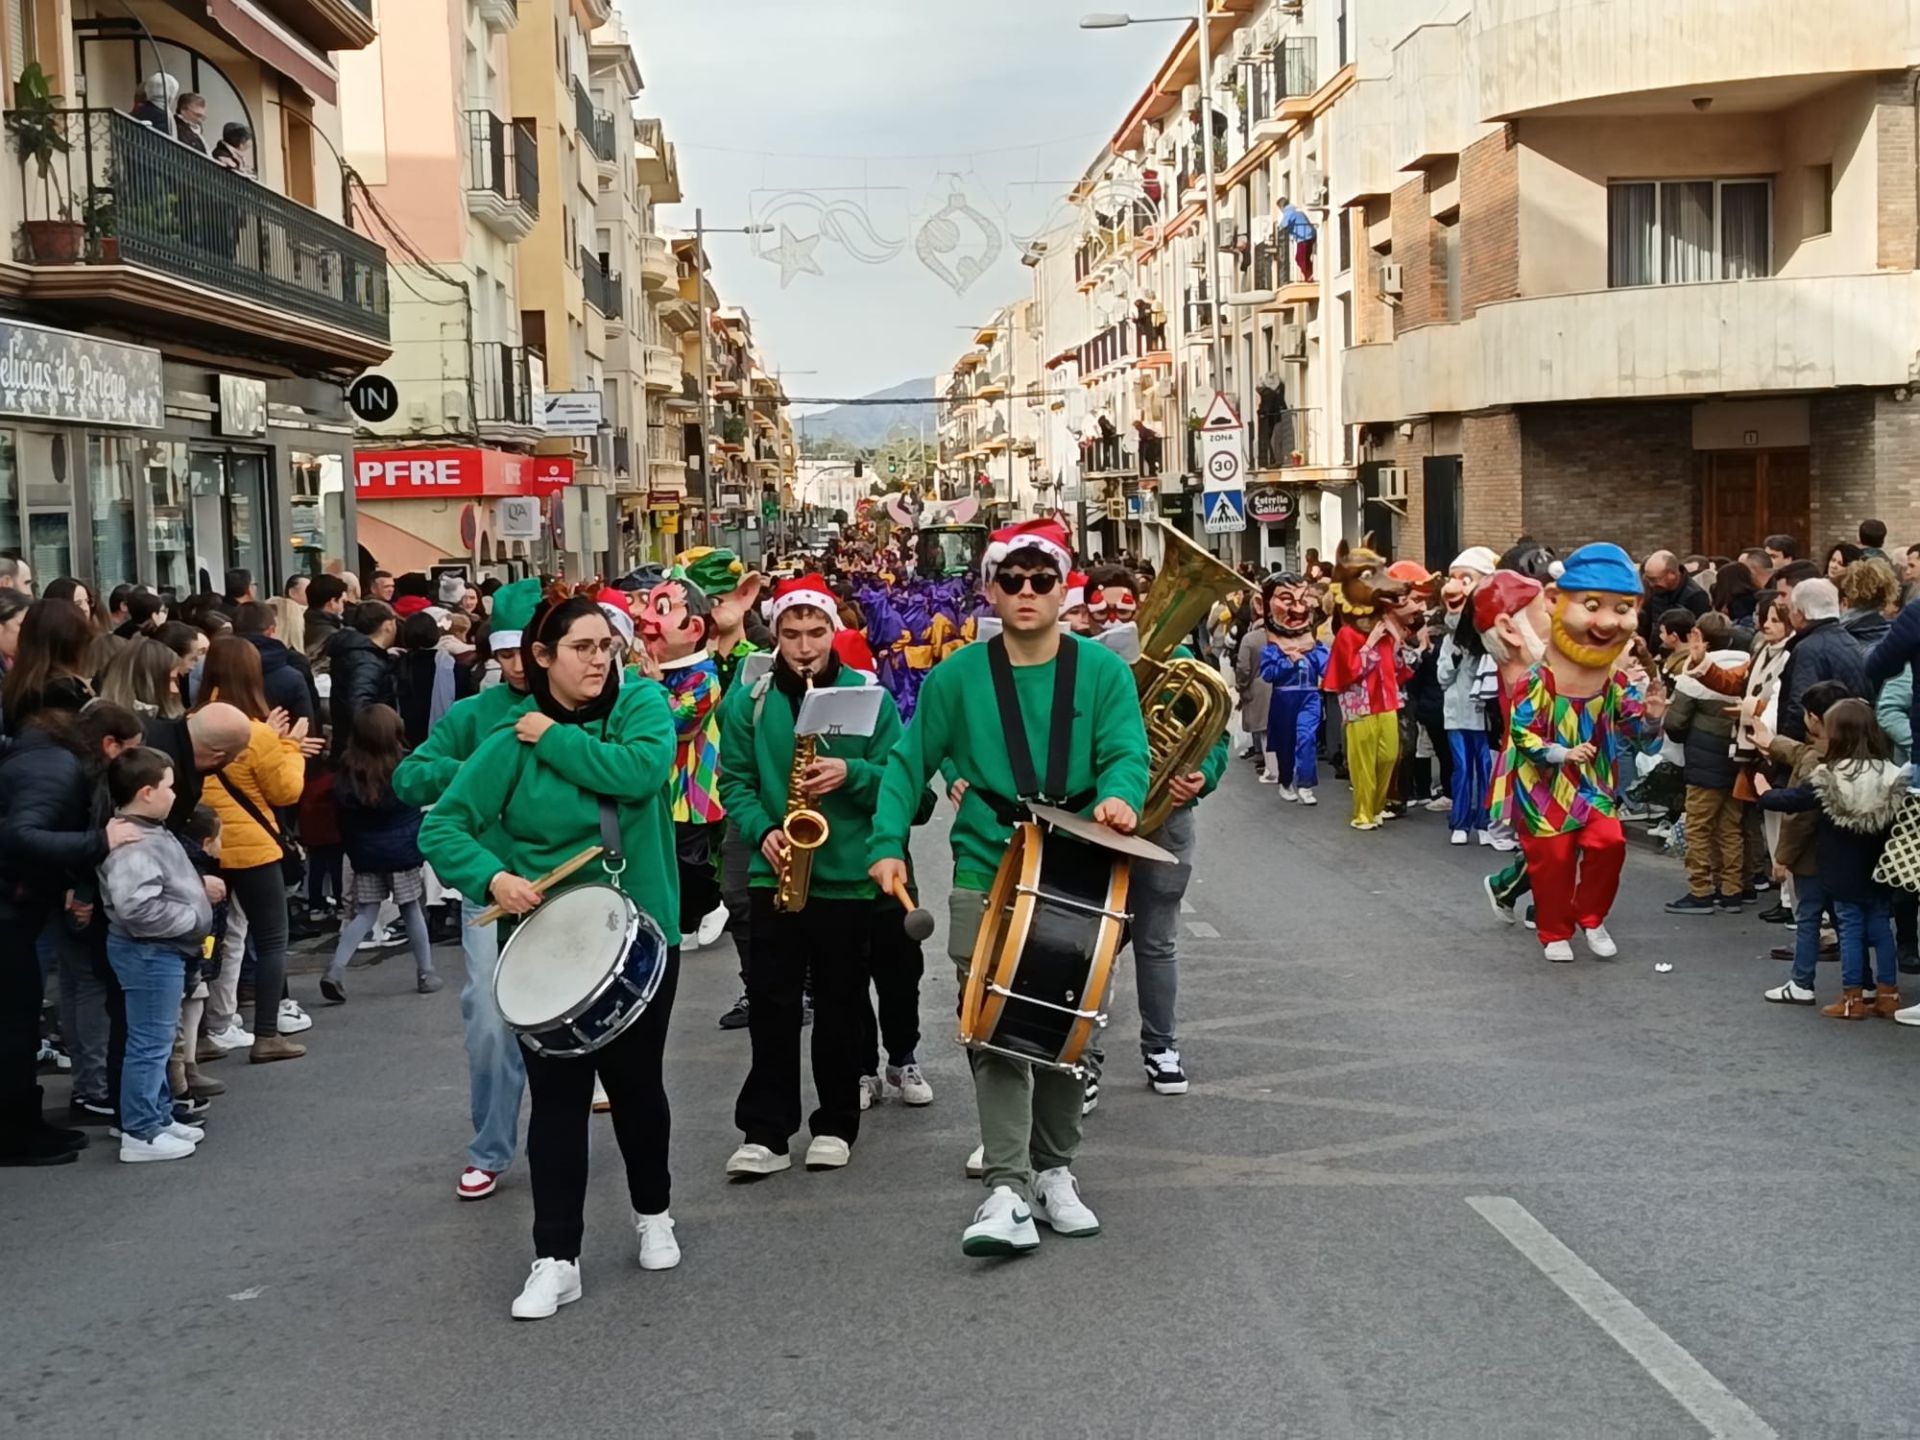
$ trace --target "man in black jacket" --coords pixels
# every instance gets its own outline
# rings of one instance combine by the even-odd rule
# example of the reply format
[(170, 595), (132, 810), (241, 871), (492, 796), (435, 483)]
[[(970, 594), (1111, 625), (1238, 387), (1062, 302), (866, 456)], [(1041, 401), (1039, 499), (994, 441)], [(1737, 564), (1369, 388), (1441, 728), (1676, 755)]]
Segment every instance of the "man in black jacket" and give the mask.
[(204, 774), (214, 772), (247, 750), (251, 737), (251, 721), (235, 706), (217, 702), (178, 719), (153, 716), (143, 719), (144, 745), (164, 751), (173, 762), (175, 804), (167, 819), (169, 828), (181, 833), (202, 799)]
[(1648, 593), (1640, 615), (1640, 632), (1649, 647), (1655, 647), (1657, 619), (1668, 610), (1683, 607), (1697, 617), (1712, 609), (1709, 593), (1686, 570), (1673, 551), (1659, 550), (1650, 555), (1643, 566), (1643, 574)]
[(350, 628), (342, 629), (329, 643), (327, 653), (331, 677), (329, 703), (334, 754), (338, 753), (351, 733), (353, 717), (367, 705), (384, 704), (398, 708), (393, 659), (389, 653), (397, 635), (398, 621), (392, 605), (369, 599), (355, 608)]
[(1789, 604), (1789, 620), (1796, 634), (1788, 641), (1788, 661), (1781, 677), (1777, 733), (1802, 743), (1807, 739), (1803, 697), (1812, 684), (1830, 680), (1846, 685), (1849, 695), (1871, 699), (1862, 649), (1840, 624), (1838, 589), (1826, 578), (1804, 580), (1794, 587)]
[(326, 669), (326, 649), (333, 638), (342, 629), (346, 607), (347, 585), (339, 576), (329, 574), (314, 578), (308, 586), (305, 622), (305, 653), (316, 674)]

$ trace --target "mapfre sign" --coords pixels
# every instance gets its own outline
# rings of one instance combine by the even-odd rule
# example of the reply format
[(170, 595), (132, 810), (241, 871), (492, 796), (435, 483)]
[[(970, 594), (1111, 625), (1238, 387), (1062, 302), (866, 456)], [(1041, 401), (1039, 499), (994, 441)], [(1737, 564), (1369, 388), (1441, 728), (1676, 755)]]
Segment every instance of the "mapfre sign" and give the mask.
[(563, 457), (532, 457), (479, 448), (441, 450), (359, 451), (354, 458), (355, 495), (362, 500), (393, 498), (466, 498), (525, 495), (546, 496), (565, 488), (573, 482), (573, 462)]

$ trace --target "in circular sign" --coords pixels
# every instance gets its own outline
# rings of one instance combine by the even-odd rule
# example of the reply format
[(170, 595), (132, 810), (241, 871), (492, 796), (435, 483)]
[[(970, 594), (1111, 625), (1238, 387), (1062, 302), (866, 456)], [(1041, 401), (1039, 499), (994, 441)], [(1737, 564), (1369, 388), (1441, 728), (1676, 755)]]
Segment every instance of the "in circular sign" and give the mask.
[(390, 419), (397, 413), (399, 402), (397, 387), (393, 381), (377, 373), (370, 373), (359, 378), (347, 390), (348, 405), (357, 417), (370, 423), (379, 423)]

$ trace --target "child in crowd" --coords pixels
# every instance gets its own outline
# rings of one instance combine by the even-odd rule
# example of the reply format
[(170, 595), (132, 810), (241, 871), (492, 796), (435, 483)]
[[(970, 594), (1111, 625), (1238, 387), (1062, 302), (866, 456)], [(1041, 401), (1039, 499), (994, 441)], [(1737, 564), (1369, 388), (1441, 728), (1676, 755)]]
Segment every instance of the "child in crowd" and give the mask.
[(1695, 616), (1684, 605), (1665, 610), (1659, 617), (1657, 630), (1660, 670), (1670, 687), (1685, 670), (1689, 663), (1688, 641), (1695, 625)]
[(391, 780), (404, 755), (404, 729), (400, 714), (388, 706), (374, 703), (357, 711), (341, 757), (336, 798), (347, 859), (352, 864), (354, 913), (342, 931), (330, 966), (319, 986), (329, 1003), (345, 1003), (344, 974), (357, 945), (373, 932), (382, 903), (390, 894), (401, 913), (416, 962), (418, 993), (433, 994), (445, 984), (434, 970), (425, 910), (424, 860), (417, 844), (423, 811), (396, 798)]
[(1665, 734), (1684, 748), (1686, 863), (1689, 893), (1665, 905), (1668, 913), (1688, 915), (1741, 914), (1748, 881), (1745, 873), (1744, 804), (1733, 794), (1739, 767), (1734, 758), (1738, 698), (1749, 662), (1748, 655), (1728, 648), (1732, 628), (1726, 617), (1710, 612), (1699, 617), (1688, 635), (1689, 664), (1676, 681), (1674, 698), (1665, 720)]
[[(1866, 701), (1847, 697), (1838, 682), (1820, 682), (1803, 696), (1810, 740), (1803, 748), (1756, 725), (1753, 729), (1779, 759), (1792, 762), (1795, 781), (1784, 787), (1771, 787), (1764, 777), (1755, 777), (1762, 807), (1792, 817), (1811, 816), (1810, 855), (1795, 848), (1808, 837), (1783, 825), (1781, 852), (1795, 855), (1797, 941), (1793, 977), (1764, 997), (1777, 1003), (1812, 1004), (1820, 911), (1831, 903), (1840, 935), (1842, 998), (1821, 1010), (1828, 1017), (1859, 1021), (1872, 1014), (1890, 1017), (1900, 1008), (1897, 961), (1889, 889), (1872, 878), (1886, 839), (1907, 793), (1906, 769), (1891, 760), (1889, 744)], [(1875, 959), (1874, 977), (1867, 976), (1866, 953), (1870, 945)], [(1819, 749), (1810, 766), (1805, 751)]]
[(218, 877), (203, 878), (194, 868), (179, 840), (165, 826), (175, 800), (171, 760), (162, 750), (139, 747), (122, 752), (107, 768), (108, 792), (118, 817), (132, 822), (140, 832), (138, 839), (112, 852), (99, 866), (102, 899), (108, 920), (107, 954), (125, 996), (127, 1034), (121, 1086), (122, 1130), (120, 1160), (128, 1163), (182, 1159), (193, 1154), (205, 1131), (175, 1120), (167, 1070), (181, 1016), (186, 965), (200, 957), (212, 924), (212, 904), (226, 895)]
[[(200, 1074), (194, 1051), (212, 978), (218, 972), (220, 947), (226, 932), (228, 905), (221, 884), (221, 898), (213, 903), (211, 928), (198, 960), (190, 958), (186, 966), (185, 997), (173, 1061), (169, 1068), (169, 1080), (175, 1102), (175, 1118), (191, 1124), (194, 1116), (205, 1113), (207, 1101), (225, 1092), (225, 1083)], [(198, 804), (183, 829), (184, 848), (195, 869), (203, 878), (218, 876), (222, 822), (209, 804)]]

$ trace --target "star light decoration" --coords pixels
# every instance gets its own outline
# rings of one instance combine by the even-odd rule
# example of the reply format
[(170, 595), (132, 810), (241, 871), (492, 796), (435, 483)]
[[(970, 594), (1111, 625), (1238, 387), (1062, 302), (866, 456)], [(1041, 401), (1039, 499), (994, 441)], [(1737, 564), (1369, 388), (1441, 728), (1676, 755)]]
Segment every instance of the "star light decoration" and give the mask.
[[(974, 204), (956, 176), (940, 207), (925, 216), (907, 239), (895, 240), (881, 235), (863, 204), (843, 198), (828, 199), (814, 192), (796, 190), (780, 191), (755, 208), (756, 223), (769, 224), (778, 219), (779, 244), (763, 247), (755, 240), (755, 256), (780, 268), (782, 290), (801, 274), (825, 275), (816, 252), (822, 240), (829, 241), (849, 258), (868, 265), (884, 264), (911, 250), (920, 263), (956, 294), (963, 294), (988, 272), (1005, 247), (1007, 240), (992, 219)], [(815, 234), (797, 236), (783, 217), (791, 211), (813, 220)]]
[(763, 257), (779, 265), (781, 274), (780, 285), (785, 290), (798, 274), (825, 275), (814, 255), (822, 237), (818, 233), (803, 238), (796, 235), (784, 222), (779, 225), (780, 244), (763, 252)]

